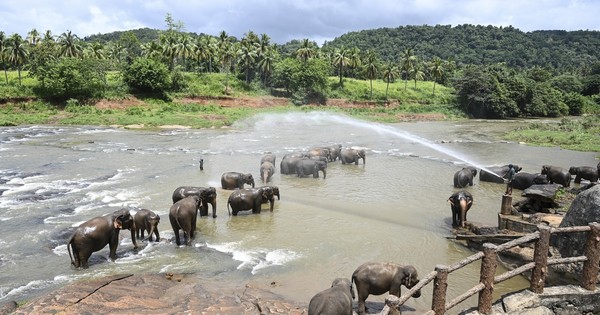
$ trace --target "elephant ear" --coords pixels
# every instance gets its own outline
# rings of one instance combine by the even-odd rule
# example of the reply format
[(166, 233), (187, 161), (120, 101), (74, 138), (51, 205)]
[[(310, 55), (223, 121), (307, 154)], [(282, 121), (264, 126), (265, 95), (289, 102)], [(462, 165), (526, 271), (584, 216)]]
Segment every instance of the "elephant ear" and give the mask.
[(115, 229), (121, 229), (122, 227), (122, 216), (118, 216), (120, 217), (115, 218), (113, 222), (113, 225)]

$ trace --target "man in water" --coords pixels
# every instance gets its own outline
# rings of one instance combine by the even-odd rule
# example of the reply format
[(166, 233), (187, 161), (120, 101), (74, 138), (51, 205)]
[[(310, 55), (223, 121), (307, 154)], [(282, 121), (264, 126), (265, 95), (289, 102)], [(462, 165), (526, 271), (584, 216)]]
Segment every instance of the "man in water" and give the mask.
[(508, 165), (508, 170), (504, 177), (505, 178), (507, 179), (507, 185), (505, 193), (505, 195), (512, 195), (512, 189), (511, 182), (514, 177), (514, 176), (516, 173), (516, 171), (513, 165), (511, 164)]

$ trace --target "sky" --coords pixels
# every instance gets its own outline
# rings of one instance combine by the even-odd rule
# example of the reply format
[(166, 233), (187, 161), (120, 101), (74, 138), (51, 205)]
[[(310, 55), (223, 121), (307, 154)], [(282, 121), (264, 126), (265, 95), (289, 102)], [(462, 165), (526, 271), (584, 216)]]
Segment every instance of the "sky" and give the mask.
[(294, 39), (309, 39), (321, 45), (348, 32), (387, 27), (394, 28), (407, 25), (458, 25), (463, 24), (505, 26), (511, 26), (525, 32), (540, 30), (600, 30), (600, 0), (185, 0), (1, 0), (0, 5), (0, 30), (8, 36), (17, 33), (24, 37), (34, 28), (42, 35), (48, 29), (56, 36), (69, 31), (82, 38), (86, 36), (141, 28), (166, 29), (165, 17), (170, 14), (175, 22), (181, 22), (185, 31), (215, 35), (223, 31), (239, 39), (249, 32), (268, 35), (273, 43), (282, 44)]

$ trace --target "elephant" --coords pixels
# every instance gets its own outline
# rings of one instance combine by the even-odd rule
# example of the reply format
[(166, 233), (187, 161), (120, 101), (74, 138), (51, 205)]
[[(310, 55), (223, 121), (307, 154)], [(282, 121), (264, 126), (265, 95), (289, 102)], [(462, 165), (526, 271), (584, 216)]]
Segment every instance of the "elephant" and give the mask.
[(186, 245), (190, 245), (191, 241), (195, 236), (197, 213), (201, 206), (201, 198), (196, 195), (191, 195), (176, 202), (170, 207), (169, 214), (169, 219), (174, 232), (177, 246), (181, 245), (180, 239), (179, 230), (183, 230), (184, 241)]
[(335, 162), (340, 157), (342, 146), (341, 144), (336, 144), (328, 147), (330, 150), (330, 160), (331, 162)]
[(524, 190), (535, 184), (539, 185), (548, 184), (548, 180), (546, 175), (543, 175), (539, 173), (534, 174), (525, 172), (520, 172), (515, 175), (510, 183), (511, 187), (517, 189)]
[(152, 211), (147, 209), (141, 209), (135, 213), (134, 218), (134, 224), (135, 228), (136, 238), (140, 239), (144, 239), (144, 232), (147, 232), (149, 241), (152, 242), (153, 238), (153, 233), (156, 237), (156, 242), (160, 242), (160, 238), (158, 229), (158, 225), (160, 221), (160, 216)]
[(294, 154), (289, 154), (284, 156), (281, 161), (280, 164), (280, 173), (283, 174), (287, 175), (292, 174), (296, 174), (296, 166), (299, 161), (306, 158), (304, 154), (298, 153), (292, 153)]
[[(401, 265), (393, 263), (379, 262), (367, 262), (357, 268), (352, 275), (352, 281), (356, 286), (358, 301), (358, 315), (365, 315), (365, 301), (370, 294), (376, 295), (380, 295), (389, 291), (389, 294), (400, 297), (401, 289), (401, 284), (410, 289), (415, 286), (419, 281), (417, 270), (411, 265)], [(418, 298), (421, 294), (420, 289), (411, 296)]]
[(265, 161), (261, 164), (260, 169), (260, 174), (262, 182), (266, 184), (266, 183), (270, 181), (275, 171), (275, 167), (272, 163), (268, 161)]
[[(262, 187), (270, 187), (273, 191), (273, 195), (276, 196), (277, 196), (277, 200), (280, 200), (280, 196), (279, 187), (277, 186), (270, 185), (266, 185)], [(267, 203), (269, 201), (267, 200), (263, 200), (263, 203)]]
[(296, 168), (296, 173), (298, 177), (303, 177), (312, 174), (314, 178), (319, 178), (319, 171), (323, 171), (323, 178), (326, 179), (326, 174), (327, 162), (317, 160), (309, 159), (304, 159), (297, 162)]
[(265, 153), (261, 158), (260, 162), (261, 166), (265, 161), (272, 163), (274, 166), (276, 162), (276, 155), (270, 152), (265, 152)]
[(216, 203), (217, 195), (215, 187), (208, 187), (184, 186), (180, 186), (174, 190), (172, 197), (173, 203), (175, 203), (180, 200), (184, 198), (192, 195), (196, 195), (201, 198), (202, 205), (200, 209), (200, 216), (208, 216), (208, 204), (212, 204), (212, 214), (213, 218), (216, 218), (217, 202)]
[[(274, 200), (274, 195), (273, 190), (269, 185), (256, 188), (248, 189), (237, 189), (233, 191), (228, 200), (227, 208), (230, 215), (237, 216), (239, 211), (252, 210), (252, 213), (257, 214), (261, 212), (261, 204), (267, 201), (270, 203), (270, 211), (273, 212)], [(229, 211), (231, 205), (231, 213)]]
[(101, 250), (108, 244), (110, 250), (109, 257), (113, 262), (116, 258), (116, 252), (119, 242), (119, 232), (123, 229), (130, 229), (134, 248), (138, 248), (134, 233), (134, 221), (128, 209), (121, 209), (110, 214), (93, 218), (81, 224), (74, 232), (67, 243), (67, 247), (72, 265), (76, 268), (88, 268), (88, 261), (92, 253)]
[(253, 188), (255, 187), (255, 183), (252, 174), (248, 173), (247, 174), (236, 172), (227, 172), (222, 174), (221, 180), (221, 184), (223, 189), (232, 190), (237, 188), (242, 189), (244, 188), (244, 184), (248, 184)]
[(357, 166), (359, 161), (361, 158), (363, 161), (363, 165), (366, 164), (366, 154), (364, 149), (346, 148), (348, 149), (341, 150), (340, 155), (340, 159), (342, 162), (342, 164), (349, 164), (353, 163)]
[(542, 167), (541, 174), (546, 175), (550, 184), (555, 183), (560, 184), (564, 187), (570, 187), (571, 178), (571, 174), (567, 171), (561, 167), (549, 165), (543, 165)]
[(308, 155), (309, 158), (322, 157), (326, 161), (331, 161), (331, 152), (329, 148), (325, 147), (314, 147), (309, 150)]
[(453, 194), (448, 198), (447, 202), (451, 204), (452, 220), (452, 227), (464, 227), (466, 221), (467, 213), (471, 207), (473, 202), (473, 198), (472, 194), (466, 191), (458, 191)]
[(453, 181), (454, 181), (454, 187), (459, 188), (463, 188), (467, 186), (467, 185), (472, 186), (473, 186), (473, 179), (477, 174), (477, 169), (473, 167), (465, 167), (455, 173)]
[[(504, 183), (507, 173), (509, 169), (509, 165), (504, 165), (497, 167), (487, 167), (480, 170), (479, 176), (479, 180), (481, 181), (499, 183)], [(523, 167), (517, 166), (519, 165), (512, 164), (516, 174), (521, 171)]]
[(593, 183), (597, 182), (599, 177), (598, 170), (598, 168), (595, 168), (587, 166), (583, 166), (575, 167), (577, 166), (574, 166), (570, 167), (569, 172), (571, 175), (575, 175), (575, 178), (574, 183), (579, 184), (582, 178), (588, 180)]
[(332, 283), (331, 287), (318, 293), (311, 298), (308, 308), (308, 315), (353, 315), (353, 300), (355, 297), (351, 281), (345, 278), (336, 278)]

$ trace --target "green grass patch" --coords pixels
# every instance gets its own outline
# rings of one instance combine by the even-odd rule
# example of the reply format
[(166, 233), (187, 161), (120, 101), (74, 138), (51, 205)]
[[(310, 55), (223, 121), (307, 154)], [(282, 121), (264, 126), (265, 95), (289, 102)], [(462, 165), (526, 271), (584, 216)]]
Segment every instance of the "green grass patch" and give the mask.
[(600, 152), (600, 116), (595, 115), (574, 119), (564, 118), (556, 123), (531, 123), (506, 134), (506, 139), (516, 141), (523, 142), (531, 145), (544, 146), (557, 146), (563, 148), (577, 151), (592, 152)]

